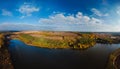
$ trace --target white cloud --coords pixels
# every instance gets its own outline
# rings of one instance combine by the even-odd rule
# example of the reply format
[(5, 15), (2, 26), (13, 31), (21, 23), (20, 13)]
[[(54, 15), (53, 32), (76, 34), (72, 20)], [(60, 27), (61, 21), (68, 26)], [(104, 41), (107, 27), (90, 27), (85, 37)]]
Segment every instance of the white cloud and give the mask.
[(70, 15), (66, 16), (62, 13), (54, 14), (56, 15), (49, 16), (49, 18), (41, 18), (39, 21), (39, 23), (58, 23), (61, 24), (59, 23), (66, 24), (98, 24), (102, 23), (102, 20), (95, 18), (91, 17), (93, 18), (91, 18), (88, 16), (83, 15), (81, 12), (79, 12), (75, 15)]
[(90, 10), (94, 13), (93, 14), (101, 17), (102, 16), (108, 16), (110, 14), (106, 13), (105, 14), (95, 8), (93, 8)]
[[(102, 31), (107, 32), (120, 31), (119, 25), (120, 27), (120, 21), (116, 23), (119, 23), (116, 25), (112, 25), (110, 22), (109, 24), (107, 19), (106, 21), (104, 18), (99, 19), (101, 18), (92, 17), (85, 15), (81, 12), (79, 12), (76, 14), (71, 14), (65, 15), (65, 13), (62, 13), (58, 12), (60, 13), (55, 13), (52, 15), (51, 15), (47, 18), (40, 18), (39, 21), (38, 25), (36, 22), (36, 24), (24, 23), (12, 23), (8, 22), (2, 23), (0, 25), (0, 30), (42, 30), (57, 31), (87, 31), (91, 32), (89, 31), (96, 32), (104, 32)], [(28, 13), (22, 13), (24, 15), (20, 17), (23, 18), (27, 16), (30, 16), (26, 14)], [(32, 11), (31, 13), (28, 14), (31, 14), (32, 16)], [(101, 15), (103, 15), (102, 13)]]
[(120, 31), (119, 25), (115, 26), (117, 25), (113, 25), (105, 23), (106, 21), (103, 20), (105, 19), (99, 19), (94, 17), (90, 17), (85, 15), (80, 12), (79, 12), (75, 15), (68, 15), (66, 16), (62, 13), (58, 13), (54, 15), (52, 15), (47, 18), (40, 18), (39, 21), (40, 25), (52, 25), (48, 27), (52, 27), (55, 29), (53, 30), (68, 31), (93, 31), (93, 32), (97, 31), (101, 32), (103, 31), (107, 32)]
[(56, 27), (53, 29), (58, 30), (64, 31), (62, 30), (67, 31), (98, 31), (103, 30), (101, 26), (102, 25), (103, 25), (104, 20), (99, 19), (92, 17), (91, 17), (84, 15), (80, 12), (79, 12), (75, 15), (68, 15), (66, 16), (62, 13), (58, 13), (54, 15), (52, 15), (47, 18), (41, 18), (39, 19), (39, 23), (43, 25), (51, 25), (52, 27)]
[(12, 13), (10, 11), (3, 9), (2, 10), (2, 15), (5, 16), (12, 16)]
[[(120, 31), (119, 25), (114, 25), (100, 24), (74, 24), (76, 25), (72, 24), (70, 24), (64, 25), (66, 24), (62, 25), (57, 25), (51, 24), (47, 25), (49, 24), (45, 25), (44, 24), (46, 23), (42, 24), (36, 24), (22, 23), (18, 23), (4, 22), (5, 23), (1, 23), (0, 26), (0, 31), (2, 31), (6, 30), (4, 31), (17, 30), (15, 31), (20, 30), (35, 30), (50, 31), (82, 31), (86, 32), (84, 31), (93, 32), (104, 32), (102, 31), (107, 32), (116, 32)], [(94, 18), (93, 19), (94, 21)]]
[(27, 16), (31, 16), (33, 12), (38, 12), (40, 9), (38, 7), (32, 6), (34, 5), (27, 3), (25, 3), (21, 6), (20, 7), (18, 10), (23, 16), (20, 18), (23, 18)]

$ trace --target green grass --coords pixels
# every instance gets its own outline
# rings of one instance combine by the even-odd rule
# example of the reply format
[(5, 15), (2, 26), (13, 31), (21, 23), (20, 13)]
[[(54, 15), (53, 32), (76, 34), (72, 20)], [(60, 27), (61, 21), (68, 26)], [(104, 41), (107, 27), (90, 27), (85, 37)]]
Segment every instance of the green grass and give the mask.
[(27, 44), (40, 47), (51, 48), (66, 48), (81, 49), (85, 49), (95, 45), (95, 42), (93, 38), (87, 37), (85, 36), (81, 38), (80, 37), (72, 38), (74, 37), (65, 36), (64, 39), (60, 40), (50, 39), (42, 37), (35, 37), (31, 36), (28, 34), (20, 34), (18, 39), (19, 39), (21, 40)]
[(39, 38), (30, 36), (31, 35), (25, 34), (20, 34), (19, 37), (19, 39), (23, 41), (28, 44), (42, 47), (51, 48), (68, 48), (69, 47), (67, 43), (68, 42), (57, 40), (48, 39), (40, 37)]

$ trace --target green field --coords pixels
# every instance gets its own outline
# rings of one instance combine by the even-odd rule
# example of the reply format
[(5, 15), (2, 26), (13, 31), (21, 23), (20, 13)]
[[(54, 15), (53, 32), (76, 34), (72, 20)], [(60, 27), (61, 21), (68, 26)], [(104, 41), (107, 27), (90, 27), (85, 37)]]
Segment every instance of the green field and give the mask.
[[(94, 38), (93, 37), (95, 36), (93, 36), (89, 34), (89, 35), (75, 36), (72, 37), (68, 36), (63, 36), (65, 37), (61, 40), (58, 40), (52, 39), (41, 37), (34, 37), (29, 34), (19, 34), (18, 40), (19, 39), (26, 43), (26, 44), (40, 47), (49, 48), (65, 48), (80, 49), (84, 49), (94, 46), (95, 44), (96, 43)], [(50, 34), (50, 37), (54, 36), (53, 35), (51, 36)], [(47, 36), (49, 36), (49, 35), (47, 33)], [(59, 36), (58, 34), (57, 36)]]

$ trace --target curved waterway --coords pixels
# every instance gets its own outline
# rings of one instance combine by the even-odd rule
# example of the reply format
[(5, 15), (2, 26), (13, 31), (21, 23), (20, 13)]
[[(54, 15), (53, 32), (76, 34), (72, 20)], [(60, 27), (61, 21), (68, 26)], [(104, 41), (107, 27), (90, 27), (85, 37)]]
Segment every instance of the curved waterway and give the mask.
[(25, 44), (19, 40), (11, 40), (10, 43), (9, 50), (11, 54), (11, 56), (15, 69), (105, 69), (107, 65), (108, 58), (110, 54), (111, 53), (115, 50), (119, 48), (120, 48), (120, 44), (114, 44), (110, 45), (104, 44), (97, 44), (93, 47), (90, 48), (86, 50), (80, 50), (82, 51), (78, 50), (64, 49), (52, 49), (40, 48), (32, 46), (29, 46)]

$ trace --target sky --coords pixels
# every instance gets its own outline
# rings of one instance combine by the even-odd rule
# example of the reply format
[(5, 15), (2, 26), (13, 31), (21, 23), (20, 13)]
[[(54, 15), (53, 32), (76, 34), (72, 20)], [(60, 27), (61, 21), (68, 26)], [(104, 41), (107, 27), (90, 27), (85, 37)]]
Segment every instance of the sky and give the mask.
[(8, 31), (13, 30), (17, 31), (26, 30), (34, 30), (51, 31), (73, 31), (92, 32), (120, 32), (120, 0), (0, 0), (0, 31)]

